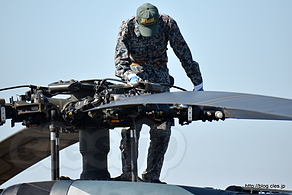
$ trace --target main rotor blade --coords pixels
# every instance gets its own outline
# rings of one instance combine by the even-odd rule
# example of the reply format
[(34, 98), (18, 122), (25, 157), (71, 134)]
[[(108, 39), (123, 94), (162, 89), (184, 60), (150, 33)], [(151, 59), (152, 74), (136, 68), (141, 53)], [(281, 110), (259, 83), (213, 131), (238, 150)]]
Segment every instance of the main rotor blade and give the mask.
[(225, 92), (203, 91), (194, 92), (192, 91), (188, 91), (186, 92), (174, 92), (135, 96), (126, 98), (107, 104), (91, 109), (89, 110), (94, 110), (112, 108), (124, 106), (131, 106), (145, 104), (181, 104), (192, 105), (221, 108), (223, 109), (227, 118), (250, 119), (258, 119), (281, 120), (292, 120), (292, 100), (282, 98), (267, 96), (242, 93)]
[[(47, 126), (40, 126), (36, 128), (25, 128), (17, 132), (9, 137), (5, 139), (0, 142), (0, 162), (1, 166), (0, 173), (0, 185), (32, 165), (49, 156), (50, 154), (50, 131)], [(79, 141), (79, 133), (60, 133), (60, 149), (65, 148)]]

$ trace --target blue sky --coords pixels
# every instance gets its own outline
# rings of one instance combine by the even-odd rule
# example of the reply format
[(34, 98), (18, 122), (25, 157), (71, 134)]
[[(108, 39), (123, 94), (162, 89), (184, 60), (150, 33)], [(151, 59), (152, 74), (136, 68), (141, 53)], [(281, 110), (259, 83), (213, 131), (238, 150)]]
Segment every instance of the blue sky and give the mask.
[[(291, 83), (292, 59), (292, 15), (291, 11), (292, 0), (216, 0), (200, 0), (194, 1), (154, 0), (150, 2), (157, 6), (162, 13), (168, 14), (176, 20), (186, 41), (191, 49), (194, 60), (199, 62), (204, 81), (204, 90), (209, 91), (225, 91), (249, 93), (282, 97), (292, 99)], [(72, 79), (81, 80), (99, 78), (114, 77), (114, 50), (119, 26), (123, 20), (135, 14), (137, 7), (146, 2), (137, 0), (123, 1), (66, 0), (62, 1), (28, 0), (24, 1), (18, 0), (8, 1), (0, 0), (0, 63), (1, 67), (0, 88), (17, 85), (30, 84), (45, 86), (55, 81)], [(218, 188), (223, 189), (230, 185), (261, 184), (284, 184), (286, 189), (292, 189), (292, 155), (291, 151), (292, 125), (290, 121), (225, 120), (220, 122), (204, 123), (199, 121), (187, 126), (176, 125), (173, 129), (171, 142), (160, 179), (171, 184), (176, 184)], [(49, 160), (44, 160), (0, 187), (4, 187), (21, 181), (50, 180)], [(62, 152), (62, 174), (78, 179), (81, 169), (81, 158), (78, 152), (78, 144), (66, 151)], [(169, 51), (169, 71), (175, 78), (175, 84), (189, 90), (194, 88), (170, 48)], [(119, 151), (118, 147), (120, 128), (110, 132), (112, 145), (109, 162), (111, 176), (117, 176), (120, 172)], [(148, 141), (148, 133), (146, 127), (141, 134), (139, 172), (141, 173), (145, 167), (145, 158)], [(23, 127), (19, 126), (10, 129), (8, 120), (7, 124), (0, 128), (0, 140)], [(12, 95), (25, 93), (26, 89), (0, 92), (0, 97), (7, 99)]]

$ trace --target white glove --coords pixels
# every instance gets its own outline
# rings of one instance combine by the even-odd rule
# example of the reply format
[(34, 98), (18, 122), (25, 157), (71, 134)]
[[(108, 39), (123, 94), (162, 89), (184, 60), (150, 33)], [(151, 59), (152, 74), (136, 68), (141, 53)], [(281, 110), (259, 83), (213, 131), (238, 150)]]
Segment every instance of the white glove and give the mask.
[(195, 86), (194, 87), (193, 91), (204, 91), (203, 87), (203, 83), (200, 84)]

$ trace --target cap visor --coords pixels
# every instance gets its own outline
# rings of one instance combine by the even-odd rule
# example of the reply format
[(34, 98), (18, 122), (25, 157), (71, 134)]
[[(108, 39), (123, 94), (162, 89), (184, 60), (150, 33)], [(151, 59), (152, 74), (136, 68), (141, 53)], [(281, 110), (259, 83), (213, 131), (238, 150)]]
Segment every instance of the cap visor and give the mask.
[(147, 37), (151, 36), (155, 36), (157, 34), (158, 30), (158, 24), (148, 25), (147, 26), (145, 25), (139, 24), (139, 28), (141, 35)]

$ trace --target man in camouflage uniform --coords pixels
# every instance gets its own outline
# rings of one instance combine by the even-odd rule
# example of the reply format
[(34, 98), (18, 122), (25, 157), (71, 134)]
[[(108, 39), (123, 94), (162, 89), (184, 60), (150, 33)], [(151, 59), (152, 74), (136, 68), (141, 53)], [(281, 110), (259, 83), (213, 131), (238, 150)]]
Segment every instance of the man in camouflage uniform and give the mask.
[[(194, 90), (197, 91), (203, 90), (202, 78), (198, 63), (192, 59), (191, 52), (181, 33), (177, 24), (174, 19), (164, 14), (159, 14), (157, 7), (148, 3), (140, 6), (137, 10), (137, 14), (123, 22), (120, 28), (115, 53), (115, 64), (116, 68), (115, 75), (132, 84), (142, 81), (147, 81), (157, 83), (170, 84), (170, 77), (167, 65), (168, 58), (167, 54), (168, 41), (174, 52), (179, 59), (187, 75), (191, 80), (194, 85)], [(157, 127), (151, 127), (150, 132), (150, 145), (148, 150), (147, 165), (146, 171), (142, 175), (144, 181), (149, 182), (160, 183), (159, 179), (165, 153), (167, 149), (171, 132), (171, 122), (165, 122)], [(128, 130), (122, 130), (122, 138), (120, 147), (122, 154), (122, 169), (123, 173), (118, 178), (122, 180), (131, 180), (131, 160), (130, 156), (131, 152), (130, 137)], [(137, 138), (139, 138), (140, 132), (142, 125), (138, 125), (137, 129)], [(165, 87), (164, 92), (169, 92), (169, 87)]]

